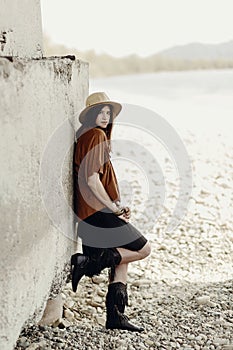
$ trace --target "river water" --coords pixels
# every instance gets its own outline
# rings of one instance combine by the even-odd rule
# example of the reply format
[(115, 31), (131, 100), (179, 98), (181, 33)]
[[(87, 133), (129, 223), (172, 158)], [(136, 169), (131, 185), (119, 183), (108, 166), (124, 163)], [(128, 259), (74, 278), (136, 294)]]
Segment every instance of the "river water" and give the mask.
[(124, 103), (138, 105), (151, 109), (163, 117), (182, 135), (188, 130), (193, 133), (199, 138), (214, 137), (222, 136), (225, 142), (233, 146), (232, 127), (233, 129), (233, 69), (227, 69), (225, 70), (201, 70), (177, 72), (164, 72), (154, 73), (91, 79), (90, 84), (90, 93), (96, 91), (104, 91), (109, 95), (111, 99)]

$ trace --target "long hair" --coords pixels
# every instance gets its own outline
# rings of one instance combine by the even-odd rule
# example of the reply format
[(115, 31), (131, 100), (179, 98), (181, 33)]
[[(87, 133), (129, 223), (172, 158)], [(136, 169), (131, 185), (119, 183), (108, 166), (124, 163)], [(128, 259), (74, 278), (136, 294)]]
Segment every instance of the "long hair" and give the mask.
[(101, 128), (96, 125), (96, 119), (103, 107), (108, 106), (110, 109), (110, 119), (108, 124), (106, 128), (102, 129), (105, 133), (107, 137), (109, 149), (110, 152), (111, 150), (111, 139), (113, 123), (113, 107), (108, 104), (104, 104), (102, 105), (95, 106), (88, 111), (85, 119), (84, 122), (76, 132), (76, 141), (83, 134), (90, 129), (95, 128), (95, 127), (99, 128)]

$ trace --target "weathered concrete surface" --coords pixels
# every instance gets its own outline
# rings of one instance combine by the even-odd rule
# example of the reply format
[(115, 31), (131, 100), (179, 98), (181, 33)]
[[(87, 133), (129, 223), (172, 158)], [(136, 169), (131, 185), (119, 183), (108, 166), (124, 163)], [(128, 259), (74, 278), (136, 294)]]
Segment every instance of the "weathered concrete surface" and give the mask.
[(0, 0), (0, 56), (12, 56), (38, 58), (42, 57), (42, 34), (41, 17), (40, 0)]
[[(59, 279), (65, 264), (76, 248), (76, 242), (72, 240), (74, 236), (73, 227), (73, 217), (69, 207), (72, 203), (72, 149), (67, 149), (67, 155), (61, 167), (56, 160), (64, 146), (72, 145), (74, 137), (72, 125), (77, 126), (77, 116), (88, 93), (88, 65), (78, 60), (56, 58), (35, 60), (19, 59), (10, 60), (2, 57), (0, 61), (0, 145), (1, 173), (0, 188), (1, 214), (0, 218), (1, 236), (0, 265), (0, 278), (1, 282), (0, 295), (1, 304), (0, 311), (0, 350), (7, 350), (12, 349), (23, 325), (28, 319), (32, 318), (37, 321), (41, 318), (45, 304), (50, 292), (50, 288), (55, 279)], [(59, 170), (62, 187), (67, 201), (59, 201), (62, 197), (56, 196), (56, 186), (51, 183), (51, 176)], [(46, 198), (53, 206), (55, 214), (52, 219), (48, 216)], [(48, 177), (44, 172), (41, 179), (41, 165), (44, 161), (47, 167)], [(50, 143), (54, 147), (50, 153), (46, 153), (46, 147)], [(65, 233), (58, 230), (60, 224), (59, 219), (67, 222), (62, 222)], [(56, 131), (58, 126), (66, 125), (60, 134)], [(45, 191), (43, 201), (41, 191), (41, 181), (44, 185), (43, 190)], [(65, 123), (68, 119), (70, 127)], [(48, 154), (51, 158), (45, 159)]]
[(64, 301), (61, 294), (57, 294), (59, 295), (56, 298), (50, 299), (47, 301), (46, 307), (43, 314), (42, 318), (39, 322), (38, 324), (41, 325), (50, 325), (54, 324), (57, 320), (61, 319), (63, 314), (63, 309)]

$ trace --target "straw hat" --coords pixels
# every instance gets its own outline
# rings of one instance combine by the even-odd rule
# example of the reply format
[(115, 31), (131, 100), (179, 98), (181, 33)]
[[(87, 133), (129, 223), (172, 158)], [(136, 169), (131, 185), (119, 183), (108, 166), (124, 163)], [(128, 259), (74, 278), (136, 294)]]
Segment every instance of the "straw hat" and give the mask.
[(121, 104), (116, 102), (110, 101), (109, 97), (103, 92), (95, 92), (88, 96), (86, 100), (86, 108), (80, 113), (79, 118), (80, 123), (84, 123), (85, 118), (88, 112), (94, 107), (100, 105), (104, 104), (102, 105), (108, 104), (112, 106), (113, 110), (113, 118), (115, 118), (120, 112), (122, 108), (122, 106)]

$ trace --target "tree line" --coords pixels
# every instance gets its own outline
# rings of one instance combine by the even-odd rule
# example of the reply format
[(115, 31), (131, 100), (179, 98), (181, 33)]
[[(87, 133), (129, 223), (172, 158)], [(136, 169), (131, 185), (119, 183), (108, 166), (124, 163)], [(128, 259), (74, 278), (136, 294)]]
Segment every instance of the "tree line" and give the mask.
[(103, 77), (117, 75), (121, 75), (145, 73), (151, 73), (161, 71), (181, 71), (186, 70), (209, 69), (218, 69), (233, 68), (233, 60), (225, 59), (215, 59), (211, 60), (197, 59), (193, 60), (181, 59), (171, 59), (158, 54), (145, 57), (141, 57), (135, 54), (119, 58), (106, 54), (96, 54), (94, 50), (80, 51), (76, 49), (68, 48), (64, 45), (52, 43), (46, 35), (44, 38), (44, 52), (46, 56), (74, 55), (78, 58), (89, 63), (89, 73), (91, 78), (98, 77)]

